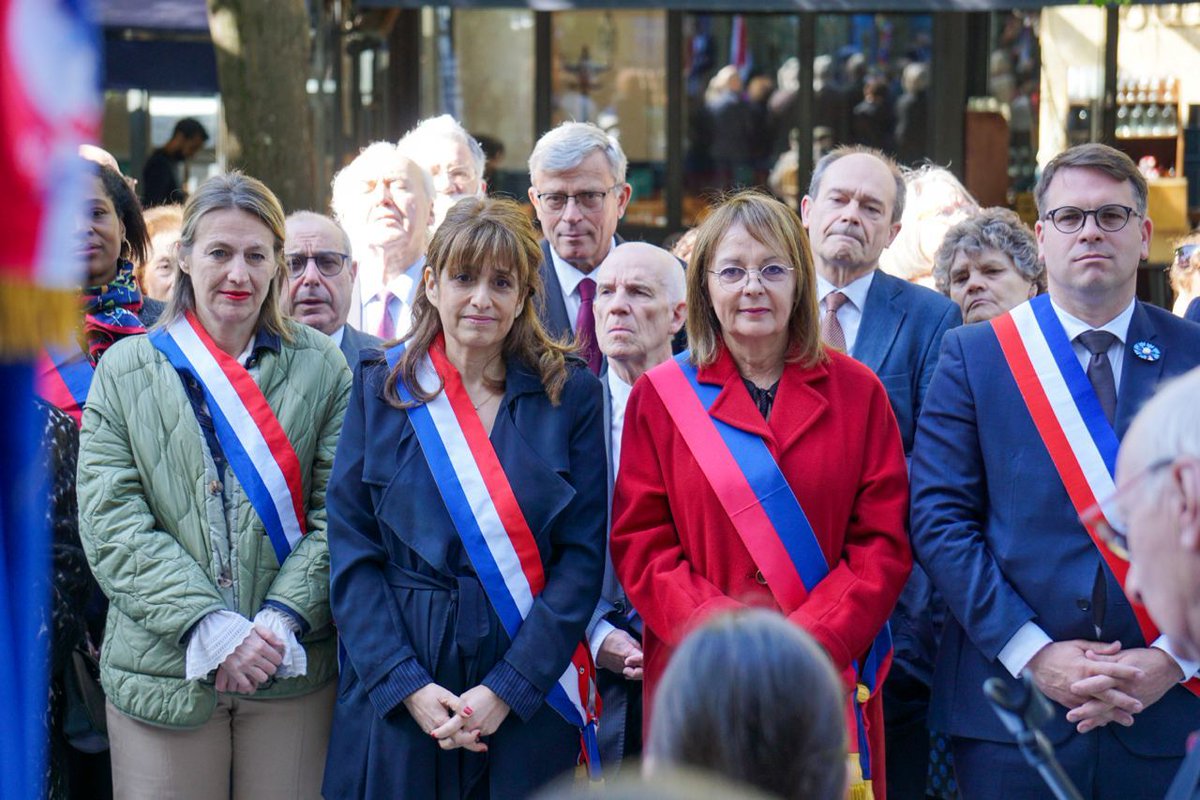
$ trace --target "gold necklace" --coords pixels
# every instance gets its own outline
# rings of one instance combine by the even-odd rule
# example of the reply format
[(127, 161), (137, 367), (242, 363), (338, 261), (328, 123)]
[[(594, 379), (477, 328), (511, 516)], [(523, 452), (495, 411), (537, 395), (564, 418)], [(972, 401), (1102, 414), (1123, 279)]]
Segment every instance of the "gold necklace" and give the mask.
[(474, 409), (477, 411), (483, 406), (490, 402), (491, 400), (495, 399), (500, 396), (495, 394), (491, 394), (486, 398), (477, 404), (473, 404)]

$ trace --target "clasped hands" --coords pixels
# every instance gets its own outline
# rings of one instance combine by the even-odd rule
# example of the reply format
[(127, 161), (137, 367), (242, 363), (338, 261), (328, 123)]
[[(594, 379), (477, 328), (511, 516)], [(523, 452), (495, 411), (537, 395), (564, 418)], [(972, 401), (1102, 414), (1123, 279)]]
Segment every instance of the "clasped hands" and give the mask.
[(218, 692), (235, 692), (243, 694), (252, 694), (275, 674), (284, 657), (285, 649), (284, 641), (263, 624), (255, 624), (249, 634), (225, 659), (217, 669), (215, 687)]
[(439, 685), (431, 682), (408, 696), (404, 701), (404, 705), (422, 730), (436, 740), (443, 751), (461, 748), (474, 752), (487, 752), (487, 745), (481, 739), (494, 733), (510, 712), (510, 707), (489, 688), (481, 685), (468, 690), (459, 696)]
[(1047, 644), (1027, 663), (1036, 684), (1046, 696), (1069, 709), (1066, 717), (1081, 734), (1113, 722), (1127, 727), (1133, 724), (1133, 716), (1159, 700), (1183, 675), (1178, 663), (1163, 650), (1151, 647), (1122, 649), (1119, 642), (1108, 643), (1082, 640), (1072, 640)]

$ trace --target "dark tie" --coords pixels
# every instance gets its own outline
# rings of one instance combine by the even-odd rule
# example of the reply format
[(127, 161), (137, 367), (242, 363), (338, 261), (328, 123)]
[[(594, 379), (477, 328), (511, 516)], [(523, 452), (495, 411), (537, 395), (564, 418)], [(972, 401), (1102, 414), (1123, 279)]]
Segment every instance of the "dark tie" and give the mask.
[(580, 354), (587, 361), (589, 369), (595, 374), (599, 375), (601, 364), (601, 355), (596, 338), (593, 305), (596, 283), (590, 278), (584, 278), (579, 282), (578, 287), (581, 303), (576, 319), (575, 332)]
[(1117, 339), (1113, 334), (1104, 331), (1092, 330), (1079, 334), (1077, 338), (1091, 355), (1087, 365), (1086, 373), (1100, 402), (1102, 408), (1110, 424), (1114, 423), (1117, 400), (1116, 386), (1112, 366), (1107, 353)]
[(844, 332), (836, 313), (839, 308), (849, 300), (841, 291), (835, 291), (828, 294), (825, 298), (825, 313), (821, 322), (821, 338), (829, 346), (841, 352), (846, 352), (846, 344)]

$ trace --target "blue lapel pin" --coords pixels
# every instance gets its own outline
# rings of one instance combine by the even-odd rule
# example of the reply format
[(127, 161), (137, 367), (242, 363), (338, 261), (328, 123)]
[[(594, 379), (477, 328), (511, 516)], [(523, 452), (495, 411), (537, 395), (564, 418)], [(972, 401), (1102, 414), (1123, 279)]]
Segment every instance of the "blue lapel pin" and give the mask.
[(1161, 350), (1155, 345), (1146, 341), (1138, 341), (1132, 347), (1134, 354), (1139, 358), (1148, 362), (1157, 362), (1161, 357)]

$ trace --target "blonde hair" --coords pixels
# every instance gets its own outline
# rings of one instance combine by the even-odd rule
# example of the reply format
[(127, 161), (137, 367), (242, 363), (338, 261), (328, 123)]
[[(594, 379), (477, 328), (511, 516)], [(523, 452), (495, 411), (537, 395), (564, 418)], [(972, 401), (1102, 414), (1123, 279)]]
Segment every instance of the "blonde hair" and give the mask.
[[(528, 216), (514, 200), (501, 198), (470, 198), (459, 201), (451, 208), (435, 233), (426, 254), (426, 265), (436, 283), (448, 269), (461, 270), (476, 277), (485, 265), (507, 270), (523, 296), (517, 308), (515, 321), (504, 342), (503, 353), (536, 370), (552, 404), (558, 404), (568, 376), (566, 357), (574, 348), (570, 345), (551, 338), (540, 321), (538, 306), (542, 302), (543, 288), (539, 271), (542, 252)], [(425, 281), (420, 281), (413, 305), (411, 330), (403, 339), (407, 344), (403, 355), (385, 382), (385, 397), (393, 407), (405, 408), (411, 405), (400, 399), (396, 383), (402, 380), (417, 404), (428, 402), (442, 389), (426, 392), (416, 380), (417, 368), (433, 343), (443, 330), (439, 311), (426, 296)]]
[(716, 359), (721, 335), (720, 325), (708, 289), (708, 275), (721, 242), (729, 230), (739, 223), (757, 241), (771, 247), (777, 247), (795, 270), (796, 278), (788, 327), (788, 345), (786, 361), (810, 367), (824, 360), (825, 355), (820, 336), (816, 275), (807, 234), (794, 210), (778, 200), (756, 190), (743, 190), (725, 197), (696, 229), (696, 241), (687, 270), (687, 290), (688, 306), (686, 327), (692, 362), (699, 367), (707, 366)]
[[(134, 263), (134, 275), (140, 287), (143, 285), (144, 277), (152, 255), (152, 240), (158, 234), (170, 231), (177, 231), (181, 229), (183, 220), (183, 207), (178, 204), (165, 205), (152, 207), (144, 211), (143, 216), (145, 223), (147, 240), (151, 243), (144, 258)], [(173, 271), (177, 268), (177, 260), (173, 254), (168, 256)]]
[[(279, 298), (286, 292), (287, 276), (283, 261), (284, 242), (286, 237), (285, 216), (279, 200), (264, 183), (237, 170), (207, 179), (188, 200), (184, 208), (179, 247), (179, 262), (192, 251), (200, 221), (210, 212), (224, 210), (239, 210), (253, 215), (271, 231), (273, 239), (272, 259), (275, 271), (259, 314), (256, 330), (265, 331), (290, 341), (292, 335), (279, 304)], [(189, 272), (179, 269), (166, 307), (157, 323), (157, 327), (165, 327), (196, 306), (195, 290)]]

